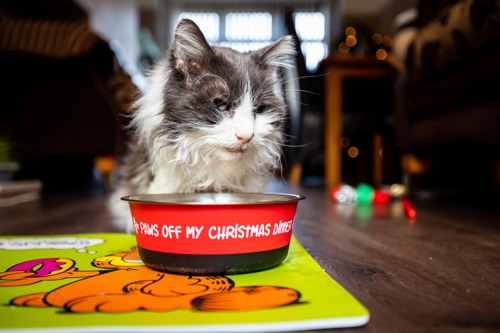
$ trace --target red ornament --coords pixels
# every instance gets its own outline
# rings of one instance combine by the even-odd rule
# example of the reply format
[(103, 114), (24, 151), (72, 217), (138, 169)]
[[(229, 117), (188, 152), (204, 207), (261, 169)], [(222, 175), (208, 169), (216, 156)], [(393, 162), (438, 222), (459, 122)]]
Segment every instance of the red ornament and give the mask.
[(376, 190), (374, 191), (373, 204), (387, 204), (391, 198), (391, 194), (389, 192), (385, 191)]
[(416, 217), (416, 211), (407, 198), (404, 197), (401, 199), (404, 210), (407, 216), (412, 219)]

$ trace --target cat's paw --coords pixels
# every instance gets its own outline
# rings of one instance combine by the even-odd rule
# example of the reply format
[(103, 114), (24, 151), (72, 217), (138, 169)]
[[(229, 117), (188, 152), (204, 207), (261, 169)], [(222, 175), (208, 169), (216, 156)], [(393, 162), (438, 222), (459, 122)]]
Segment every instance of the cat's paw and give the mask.
[(134, 232), (133, 224), (129, 206), (128, 203), (120, 199), (122, 197), (126, 195), (121, 191), (118, 190), (112, 193), (108, 201), (108, 206), (112, 220), (113, 231), (122, 233), (133, 234)]

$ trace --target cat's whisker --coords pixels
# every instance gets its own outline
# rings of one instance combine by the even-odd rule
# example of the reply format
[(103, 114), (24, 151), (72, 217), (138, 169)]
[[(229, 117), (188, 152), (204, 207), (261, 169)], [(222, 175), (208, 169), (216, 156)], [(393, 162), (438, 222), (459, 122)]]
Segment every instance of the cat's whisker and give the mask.
[(319, 97), (324, 97), (323, 95), (312, 91), (301, 89), (293, 89), (292, 91), (303, 93), (309, 94), (312, 95)]
[(313, 143), (309, 142), (311, 143), (308, 143), (296, 145), (283, 144), (283, 147), (294, 148), (301, 148), (306, 147), (311, 145)]
[(327, 73), (323, 73), (325, 74), (318, 74), (312, 75), (302, 76), (295, 78), (291, 78), (287, 80), (284, 80), (284, 78), (280, 80), (281, 81), (279, 82), (284, 84), (293, 81), (300, 81), (301, 79), (318, 78), (323, 78), (327, 76)]
[(206, 77), (211, 77), (219, 80), (224, 81), (223, 78), (222, 78), (218, 75), (210, 73), (203, 73), (198, 77), (194, 83), (194, 85), (196, 85), (203, 79), (208, 78)]
[(294, 139), (298, 139), (298, 137), (290, 134), (283, 133), (282, 135), (286, 138), (289, 139), (287, 138)]

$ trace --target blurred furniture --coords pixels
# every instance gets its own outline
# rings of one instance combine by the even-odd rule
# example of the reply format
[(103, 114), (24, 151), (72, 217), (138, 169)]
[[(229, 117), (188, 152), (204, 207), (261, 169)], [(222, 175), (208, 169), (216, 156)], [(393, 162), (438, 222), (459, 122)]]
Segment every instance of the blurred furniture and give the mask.
[(451, 183), (465, 183), (468, 177), (471, 186), (488, 181), (487, 177), (495, 160), (500, 159), (500, 133), (498, 125), (500, 121), (500, 96), (497, 91), (500, 85), (500, 1), (449, 0), (445, 1), (419, 1), (415, 33), (408, 44), (407, 52), (403, 61), (406, 69), (399, 79), (396, 117), (397, 141), (402, 151), (407, 155), (412, 155), (422, 160), (427, 160), (431, 163), (423, 169), (408, 167), (408, 172), (438, 172), (436, 179), (448, 178)]
[[(342, 182), (342, 148), (340, 144), (340, 140), (343, 135), (343, 115), (347, 101), (346, 96), (345, 84), (347, 80), (357, 81), (364, 80), (370, 80), (374, 89), (381, 80), (392, 79), (395, 75), (395, 71), (391, 66), (373, 56), (332, 55), (328, 57), (323, 61), (321, 66), (326, 74), (325, 83), (325, 174), (326, 184), (329, 188)], [(373, 179), (375, 183), (381, 183), (382, 175), (382, 160), (377, 152), (381, 147), (381, 139), (380, 134), (375, 134), (373, 138), (373, 147), (372, 151), (373, 167)], [(372, 109), (376, 109), (376, 103), (373, 103)]]
[(20, 165), (19, 178), (41, 178), (46, 186), (68, 186), (73, 182), (86, 182), (92, 177), (93, 160), (96, 156), (114, 155), (122, 150), (124, 138), (122, 128), (124, 119), (122, 115), (127, 112), (135, 88), (130, 78), (119, 65), (108, 43), (89, 29), (87, 15), (72, 1), (31, 1), (5, 2), (0, 5), (0, 56), (2, 103), (0, 114), (0, 135), (8, 137), (12, 148), (12, 156)]

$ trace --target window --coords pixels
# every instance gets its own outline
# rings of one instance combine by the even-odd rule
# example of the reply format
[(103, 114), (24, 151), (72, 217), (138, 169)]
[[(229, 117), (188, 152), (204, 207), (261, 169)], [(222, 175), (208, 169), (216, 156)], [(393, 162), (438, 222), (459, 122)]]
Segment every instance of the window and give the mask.
[(184, 12), (179, 15), (178, 21), (185, 18), (190, 19), (196, 23), (209, 42), (215, 42), (219, 40), (219, 15), (216, 13), (194, 12)]
[(226, 17), (225, 36), (227, 41), (270, 41), (272, 36), (272, 17), (270, 13), (264, 12), (266, 13), (228, 13)]
[(327, 54), (327, 45), (325, 41), (325, 33), (326, 29), (325, 22), (325, 18), (324, 14), (319, 12), (307, 13), (300, 12), (294, 14), (294, 21), (297, 34), (302, 42), (301, 46), (301, 50), (306, 60), (306, 66), (308, 70), (315, 70), (319, 64), (321, 60), (323, 60)]
[(265, 12), (263, 13), (229, 13), (226, 15), (225, 28), (225, 37), (226, 41), (222, 42), (221, 45), (230, 47), (241, 52), (246, 52), (259, 49), (268, 45), (271, 43), (272, 35), (272, 14)]
[[(256, 50), (270, 44), (286, 33), (281, 7), (261, 5), (251, 10), (252, 6), (246, 6), (229, 9), (225, 6), (216, 6), (210, 7), (206, 5), (192, 5), (179, 15), (177, 22), (183, 18), (188, 18), (196, 22), (206, 37), (209, 43), (230, 47), (241, 52)], [(327, 54), (328, 47), (326, 41), (327, 37), (326, 24), (326, 18), (319, 7), (310, 7), (304, 8), (298, 12), (294, 13), (293, 17), (296, 30), (301, 43), (301, 50), (305, 57), (307, 70), (314, 71)], [(264, 9), (260, 11), (254, 9)]]

